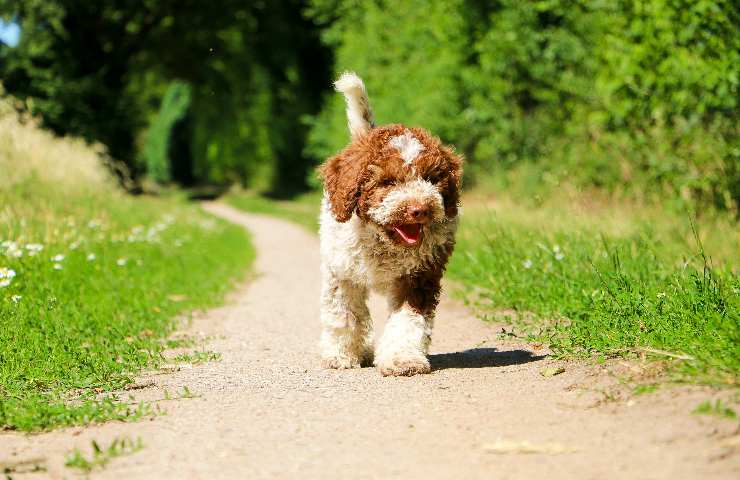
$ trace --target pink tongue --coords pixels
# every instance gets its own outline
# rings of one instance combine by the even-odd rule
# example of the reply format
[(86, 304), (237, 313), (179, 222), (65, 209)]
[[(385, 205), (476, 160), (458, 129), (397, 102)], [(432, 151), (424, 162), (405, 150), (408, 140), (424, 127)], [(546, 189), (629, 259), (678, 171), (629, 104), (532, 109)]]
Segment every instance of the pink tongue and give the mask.
[(401, 237), (407, 244), (414, 244), (419, 241), (420, 236), (421, 226), (418, 224), (407, 224), (398, 226), (394, 227), (394, 229)]

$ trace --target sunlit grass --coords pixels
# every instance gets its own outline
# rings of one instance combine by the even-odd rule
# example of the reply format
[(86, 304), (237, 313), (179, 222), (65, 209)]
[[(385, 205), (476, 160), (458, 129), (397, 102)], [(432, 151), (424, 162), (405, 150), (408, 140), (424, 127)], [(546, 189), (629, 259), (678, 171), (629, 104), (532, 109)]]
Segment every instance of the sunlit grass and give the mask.
[(300, 196), (290, 201), (279, 201), (270, 199), (251, 192), (234, 192), (226, 197), (227, 201), (234, 206), (248, 212), (270, 215), (285, 219), (299, 224), (314, 232), (318, 230), (319, 207), (321, 199), (321, 192), (311, 192)]
[[(116, 419), (133, 419), (152, 414), (150, 407), (119, 402), (114, 392), (129, 383), (139, 370), (165, 362), (161, 354), (167, 347), (166, 337), (177, 325), (176, 316), (218, 303), (236, 279), (241, 278), (254, 255), (245, 230), (211, 217), (176, 196), (161, 198), (131, 197), (118, 191), (92, 152), (82, 144), (67, 145), (66, 140), (57, 139), (12, 120), (12, 115), (5, 111), (0, 120), (8, 129), (0, 131), (0, 173), (12, 168), (8, 182), (0, 184), (0, 429), (35, 430)], [(56, 172), (69, 165), (76, 165), (72, 175)]]
[(692, 250), (682, 250), (684, 245), (668, 243), (647, 224), (624, 236), (610, 236), (593, 230), (526, 227), (503, 220), (492, 213), (478, 218), (467, 218), (458, 237), (457, 252), (449, 267), (449, 276), (467, 286), (464, 296), (484, 317), (510, 320), (531, 338), (547, 341), (555, 353), (569, 355), (621, 355), (635, 353), (645, 347), (662, 351), (669, 358), (679, 359), (682, 371), (702, 382), (736, 385), (740, 369), (740, 276), (728, 265), (714, 267), (698, 242)]

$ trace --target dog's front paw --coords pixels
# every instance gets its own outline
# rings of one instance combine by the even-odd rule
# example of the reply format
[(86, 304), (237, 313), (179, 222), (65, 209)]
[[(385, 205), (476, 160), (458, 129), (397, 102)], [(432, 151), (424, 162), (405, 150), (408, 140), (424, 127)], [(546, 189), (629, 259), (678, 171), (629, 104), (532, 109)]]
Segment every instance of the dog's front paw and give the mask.
[(379, 362), (377, 366), (383, 376), (413, 376), (419, 374), (426, 374), (430, 373), (431, 369), (428, 359), (424, 356), (418, 357), (395, 357), (383, 362)]
[(321, 363), (322, 368), (329, 369), (342, 369), (361, 368), (361, 358), (357, 358), (348, 356), (330, 356), (322, 358)]

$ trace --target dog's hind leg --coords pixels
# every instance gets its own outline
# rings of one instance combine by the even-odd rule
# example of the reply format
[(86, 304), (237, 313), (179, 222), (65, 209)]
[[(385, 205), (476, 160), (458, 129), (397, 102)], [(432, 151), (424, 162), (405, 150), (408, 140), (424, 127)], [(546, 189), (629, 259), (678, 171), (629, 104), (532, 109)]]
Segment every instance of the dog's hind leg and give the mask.
[(321, 299), (321, 319), (323, 327), (320, 343), (323, 368), (341, 369), (373, 365), (373, 338), (372, 323), (366, 302), (368, 294), (366, 287), (354, 283), (346, 280), (340, 280), (327, 271), (323, 276), (323, 281)]

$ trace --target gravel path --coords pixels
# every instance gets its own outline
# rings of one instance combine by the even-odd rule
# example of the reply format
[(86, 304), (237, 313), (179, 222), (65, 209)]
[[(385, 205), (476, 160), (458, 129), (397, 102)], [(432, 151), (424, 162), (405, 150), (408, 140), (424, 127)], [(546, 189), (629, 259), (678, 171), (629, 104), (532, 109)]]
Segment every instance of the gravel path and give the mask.
[[(616, 363), (600, 367), (554, 361), (535, 345), (499, 341), (497, 328), (480, 322), (454, 301), (444, 298), (440, 307), (432, 347), (433, 374), (408, 378), (383, 378), (372, 368), (347, 371), (320, 370), (317, 349), (319, 276), (317, 239), (301, 228), (277, 219), (242, 213), (221, 204), (207, 204), (206, 210), (250, 229), (257, 251), (256, 276), (235, 292), (227, 306), (209, 311), (195, 319), (189, 333), (217, 336), (207, 347), (221, 353), (223, 360), (167, 373), (149, 374), (138, 380), (144, 388), (129, 391), (136, 400), (157, 400), (186, 387), (198, 397), (156, 402), (167, 414), (138, 423), (111, 423), (38, 435), (0, 434), (0, 466), (30, 459), (46, 467), (46, 472), (18, 475), (18, 478), (68, 478), (77, 475), (63, 465), (65, 456), (75, 446), (89, 452), (92, 439), (105, 446), (116, 437), (142, 438), (144, 450), (119, 458), (91, 474), (91, 478), (167, 478), (438, 479), (452, 478), (645, 479), (740, 478), (740, 461), (737, 422), (689, 414), (711, 391), (697, 387), (666, 389), (650, 395), (628, 396), (618, 384), (625, 372), (640, 371), (641, 366)], [(541, 375), (542, 368), (563, 366), (566, 372), (549, 378)], [(374, 298), (371, 309), (378, 320), (385, 314), (382, 304)]]

